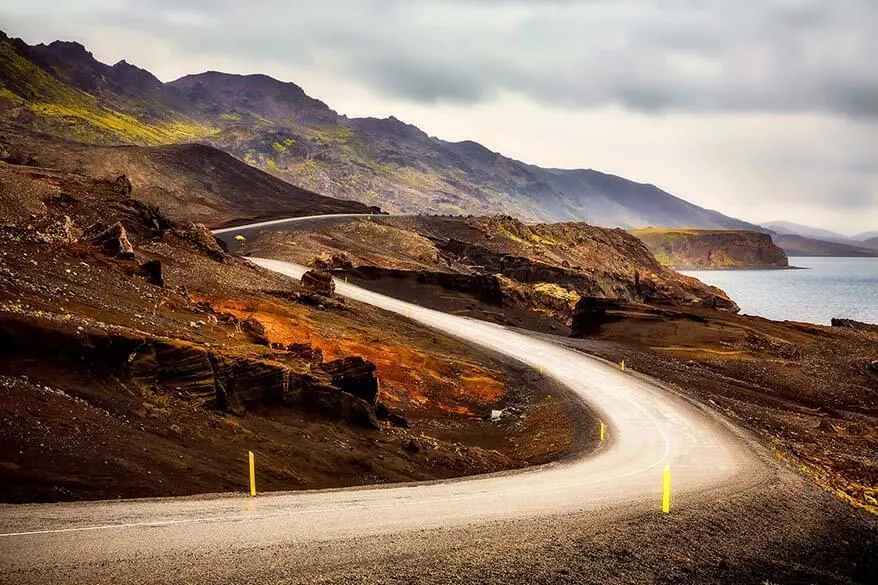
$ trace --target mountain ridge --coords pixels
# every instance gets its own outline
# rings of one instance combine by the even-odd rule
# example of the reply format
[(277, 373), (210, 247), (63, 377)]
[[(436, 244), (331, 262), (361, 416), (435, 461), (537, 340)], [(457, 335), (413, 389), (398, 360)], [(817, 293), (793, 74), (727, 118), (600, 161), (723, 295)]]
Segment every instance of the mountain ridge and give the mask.
[[(336, 198), (356, 200), (394, 212), (456, 214), (510, 213), (530, 221), (581, 221), (611, 227), (661, 226), (724, 229), (759, 229), (751, 224), (692, 204), (657, 187), (590, 169), (547, 169), (512, 159), (470, 140), (448, 143), (396, 118), (351, 118), (338, 114), (325, 103), (307, 95), (300, 86), (261, 74), (241, 75), (213, 71), (188, 75), (167, 83), (123, 60), (112, 66), (101, 63), (80, 43), (59, 41), (32, 46), (2, 34), (0, 43), (14, 51), (15, 66), (0, 70), (0, 117), (47, 132), (68, 136), (87, 143), (152, 145), (203, 141), (292, 184)], [(31, 86), (38, 77), (52, 90)]]

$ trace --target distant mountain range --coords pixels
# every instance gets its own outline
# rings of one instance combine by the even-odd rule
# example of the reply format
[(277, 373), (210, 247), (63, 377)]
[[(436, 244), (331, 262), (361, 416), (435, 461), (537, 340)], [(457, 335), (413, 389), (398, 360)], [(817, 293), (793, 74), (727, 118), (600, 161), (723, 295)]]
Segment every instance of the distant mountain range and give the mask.
[(292, 184), (333, 197), (359, 201), (394, 212), (413, 213), (474, 214), (508, 213), (530, 221), (578, 220), (602, 226), (636, 227), (641, 226), (760, 229), (753, 225), (692, 204), (653, 186), (588, 169), (573, 170), (547, 169), (514, 160), (469, 141), (447, 143), (397, 119), (347, 118), (307, 95), (300, 87), (262, 75), (234, 75), (209, 71), (164, 84), (149, 72), (123, 61), (111, 66), (99, 62), (79, 43), (59, 41), (33, 46), (0, 33), (0, 119), (85, 143), (108, 145), (162, 145), (196, 141), (213, 146)]
[(775, 221), (761, 224), (762, 227), (772, 232), (775, 243), (782, 247), (789, 256), (874, 256), (878, 255), (878, 235), (874, 232), (867, 232), (851, 237), (827, 230), (790, 222), (780, 221)]

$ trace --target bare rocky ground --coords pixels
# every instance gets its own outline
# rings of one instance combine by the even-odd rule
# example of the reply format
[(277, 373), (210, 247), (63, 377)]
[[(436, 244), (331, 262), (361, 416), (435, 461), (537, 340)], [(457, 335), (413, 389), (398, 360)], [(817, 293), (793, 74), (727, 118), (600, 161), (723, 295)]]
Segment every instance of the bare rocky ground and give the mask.
[[(716, 289), (702, 288), (660, 266), (646, 248), (614, 231), (573, 224), (550, 226), (523, 226), (505, 218), (457, 218), (419, 217), (360, 220), (291, 225), (277, 231), (252, 234), (239, 246), (257, 253), (302, 262), (317, 250), (316, 262), (330, 263), (337, 273), (362, 286), (427, 306), (551, 335), (550, 339), (617, 362), (625, 360), (629, 370), (646, 373), (713, 407), (739, 424), (756, 432), (777, 457), (845, 500), (878, 512), (878, 327), (845, 323), (832, 327), (740, 316), (732, 310), (713, 310), (704, 304), (717, 304)], [(616, 299), (578, 305), (579, 299), (595, 294)], [(487, 278), (501, 283), (494, 288), (483, 285)], [(473, 274), (483, 286), (472, 286)], [(570, 340), (571, 332), (584, 339)]]
[[(133, 198), (124, 179), (107, 181), (55, 170), (0, 164), (0, 499), (10, 502), (176, 495), (246, 489), (246, 451), (257, 452), (261, 490), (301, 489), (451, 477), (518, 467), (555, 458), (595, 436), (579, 409), (561, 399), (563, 393), (538, 374), (379, 310), (315, 293), (225, 252), (203, 226), (172, 222), (159, 210)], [(364, 367), (349, 369), (354, 385), (337, 378), (337, 361), (359, 357)], [(488, 421), (490, 409), (511, 407), (508, 416), (497, 422)], [(376, 394), (372, 367), (381, 384)]]

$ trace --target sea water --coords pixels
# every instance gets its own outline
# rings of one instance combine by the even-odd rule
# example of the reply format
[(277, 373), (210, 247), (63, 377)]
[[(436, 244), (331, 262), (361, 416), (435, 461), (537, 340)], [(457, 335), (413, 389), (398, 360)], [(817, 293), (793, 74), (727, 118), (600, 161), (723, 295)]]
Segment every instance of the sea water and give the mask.
[(786, 270), (700, 270), (681, 271), (685, 274), (722, 289), (739, 305), (743, 314), (760, 316), (775, 320), (788, 320), (828, 324), (834, 316), (878, 324), (878, 258), (789, 257), (790, 265), (803, 268)]

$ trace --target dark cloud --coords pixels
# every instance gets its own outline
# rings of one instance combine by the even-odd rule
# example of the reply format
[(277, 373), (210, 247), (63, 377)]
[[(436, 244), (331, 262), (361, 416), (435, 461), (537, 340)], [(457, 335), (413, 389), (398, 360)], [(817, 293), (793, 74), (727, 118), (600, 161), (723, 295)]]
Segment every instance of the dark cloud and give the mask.
[[(737, 0), (557, 0), (553, 1), (447, 0), (342, 0), (311, 3), (276, 1), (252, 3), (223, 0), (143, 0), (127, 5), (101, 0), (86, 1), (87, 10), (72, 11), (63, 0), (40, 2), (20, 12), (43, 13), (42, 18), (68, 18), (74, 26), (77, 18), (149, 32), (184, 51), (330, 67), (382, 94), (426, 103), (445, 102), (472, 103), (508, 90), (539, 101), (574, 108), (614, 104), (645, 111), (827, 112), (854, 117), (878, 118), (878, 36), (873, 31), (878, 19), (878, 3), (874, 0), (768, 0), (748, 2)], [(2, 10), (17, 15), (15, 7)]]

